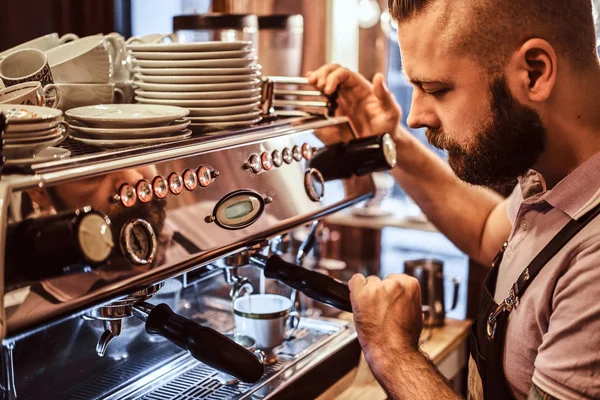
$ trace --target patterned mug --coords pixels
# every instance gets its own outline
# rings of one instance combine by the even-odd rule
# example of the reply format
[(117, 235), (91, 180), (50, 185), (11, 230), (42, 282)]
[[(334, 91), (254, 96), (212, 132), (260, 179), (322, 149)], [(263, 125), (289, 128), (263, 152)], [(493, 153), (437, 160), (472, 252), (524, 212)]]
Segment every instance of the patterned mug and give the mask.
[(60, 93), (57, 91), (53, 91), (51, 86), (47, 86), (46, 88), (42, 88), (40, 82), (26, 82), (8, 87), (0, 90), (0, 104), (13, 104), (54, 107), (60, 100)]
[(34, 49), (23, 49), (10, 54), (0, 60), (0, 78), (6, 87), (16, 85), (24, 82), (37, 81), (41, 83), (42, 87), (53, 83), (53, 79), (46, 54), (40, 50)]

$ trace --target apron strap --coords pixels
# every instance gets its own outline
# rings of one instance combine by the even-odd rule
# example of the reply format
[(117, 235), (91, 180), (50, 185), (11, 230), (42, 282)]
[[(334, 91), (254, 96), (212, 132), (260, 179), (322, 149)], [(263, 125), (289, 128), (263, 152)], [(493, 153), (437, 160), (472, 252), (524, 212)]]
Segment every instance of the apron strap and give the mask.
[[(542, 269), (569, 241), (600, 213), (600, 203), (579, 219), (569, 221), (537, 255), (524, 270), (519, 277), (510, 290), (509, 295), (489, 316), (487, 329), (488, 339), (493, 340), (496, 328), (496, 321), (499, 315), (505, 312), (510, 313), (519, 300), (522, 295)], [(505, 243), (503, 250), (507, 247)]]

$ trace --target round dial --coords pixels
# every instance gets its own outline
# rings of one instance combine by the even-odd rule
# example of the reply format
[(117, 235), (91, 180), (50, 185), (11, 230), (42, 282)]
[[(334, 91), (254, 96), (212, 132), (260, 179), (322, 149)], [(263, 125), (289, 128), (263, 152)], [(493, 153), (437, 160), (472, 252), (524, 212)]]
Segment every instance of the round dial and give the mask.
[(311, 168), (306, 172), (305, 177), (304, 183), (306, 192), (309, 198), (313, 201), (318, 202), (322, 200), (324, 195), (325, 185), (324, 179), (321, 173), (317, 169)]
[(293, 160), (293, 158), (292, 153), (290, 149), (286, 147), (286, 148), (283, 149), (282, 154), (283, 161), (288, 164), (291, 164)]
[(161, 176), (156, 176), (153, 180), (152, 184), (153, 190), (155, 196), (160, 199), (164, 199), (167, 195), (169, 191), (168, 184), (166, 180)]
[(298, 146), (294, 146), (292, 150), (292, 154), (293, 158), (297, 161), (300, 161), (302, 158), (302, 151), (300, 147)]
[(199, 184), (203, 187), (208, 187), (210, 184), (212, 180), (211, 172), (209, 168), (205, 166), (201, 166), (197, 171), (197, 175)]
[(137, 199), (136, 195), (135, 190), (131, 185), (127, 184), (122, 184), (119, 190), (119, 197), (122, 204), (126, 207), (131, 207), (136, 204)]
[(122, 251), (133, 264), (140, 265), (146, 265), (152, 262), (155, 256), (157, 244), (156, 236), (152, 227), (147, 221), (140, 219), (136, 219), (125, 224), (121, 232), (121, 238), (120, 242)]
[(279, 167), (282, 165), (283, 161), (282, 155), (280, 151), (278, 150), (274, 150), (272, 153), (272, 157), (273, 163), (275, 167)]
[(311, 146), (307, 143), (304, 143), (302, 146), (302, 153), (303, 157), (307, 160), (309, 160), (311, 159), (313, 154), (313, 150)]
[(137, 184), (136, 186), (136, 190), (138, 198), (142, 203), (146, 203), (150, 202), (153, 196), (153, 192), (152, 187), (148, 181), (144, 180), (140, 180)]
[(183, 179), (185, 187), (189, 190), (192, 191), (196, 189), (198, 185), (198, 180), (197, 176), (195, 172), (189, 169), (188, 169), (184, 171), (183, 175)]
[(385, 134), (382, 138), (382, 145), (384, 156), (387, 162), (391, 168), (395, 168), (397, 161), (397, 156), (396, 147), (395, 143), (389, 134)]
[(171, 173), (169, 176), (168, 180), (169, 184), (169, 188), (172, 193), (176, 195), (178, 195), (183, 191), (184, 183), (182, 178), (179, 174), (175, 173)]
[(262, 166), (265, 171), (270, 171), (273, 167), (273, 159), (271, 154), (267, 152), (263, 152), (261, 155), (261, 160)]
[(106, 261), (110, 255), (114, 246), (113, 237), (109, 218), (94, 211), (93, 211), (83, 215), (77, 227), (77, 239), (83, 256), (91, 263), (96, 264)]

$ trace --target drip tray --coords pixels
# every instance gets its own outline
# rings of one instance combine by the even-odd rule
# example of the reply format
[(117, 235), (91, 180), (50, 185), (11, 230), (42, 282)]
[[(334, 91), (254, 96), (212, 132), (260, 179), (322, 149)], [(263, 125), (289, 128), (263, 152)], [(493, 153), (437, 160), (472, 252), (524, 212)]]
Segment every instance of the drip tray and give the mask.
[(186, 400), (263, 399), (271, 397), (290, 383), (351, 343), (356, 341), (355, 331), (344, 321), (327, 319), (323, 320), (304, 318), (292, 338), (274, 351), (278, 356), (278, 362), (265, 367), (265, 373), (262, 379), (254, 384), (241, 383), (230, 385), (222, 384), (219, 380), (217, 371), (199, 362), (187, 354), (169, 363), (109, 397), (112, 400), (131, 400), (135, 399), (146, 400), (162, 400), (179, 399)]

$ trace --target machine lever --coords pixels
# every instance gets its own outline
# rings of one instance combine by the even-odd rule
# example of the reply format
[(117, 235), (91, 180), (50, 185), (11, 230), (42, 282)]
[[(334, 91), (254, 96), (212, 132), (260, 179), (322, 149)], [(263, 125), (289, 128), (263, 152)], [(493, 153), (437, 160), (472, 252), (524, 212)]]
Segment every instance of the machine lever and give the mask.
[(264, 372), (264, 366), (255, 354), (215, 330), (173, 312), (169, 306), (165, 304), (154, 305), (144, 302), (134, 304), (134, 315), (146, 322), (146, 333), (153, 335), (160, 335), (168, 339), (179, 347), (190, 352), (193, 357), (211, 367), (227, 373), (244, 382), (251, 383), (257, 382), (262, 376)]
[(250, 259), (252, 265), (264, 270), (265, 277), (277, 280), (315, 300), (348, 312), (352, 312), (349, 289), (347, 284), (318, 272), (308, 270), (296, 264), (285, 261), (277, 255), (266, 256), (257, 254)]

